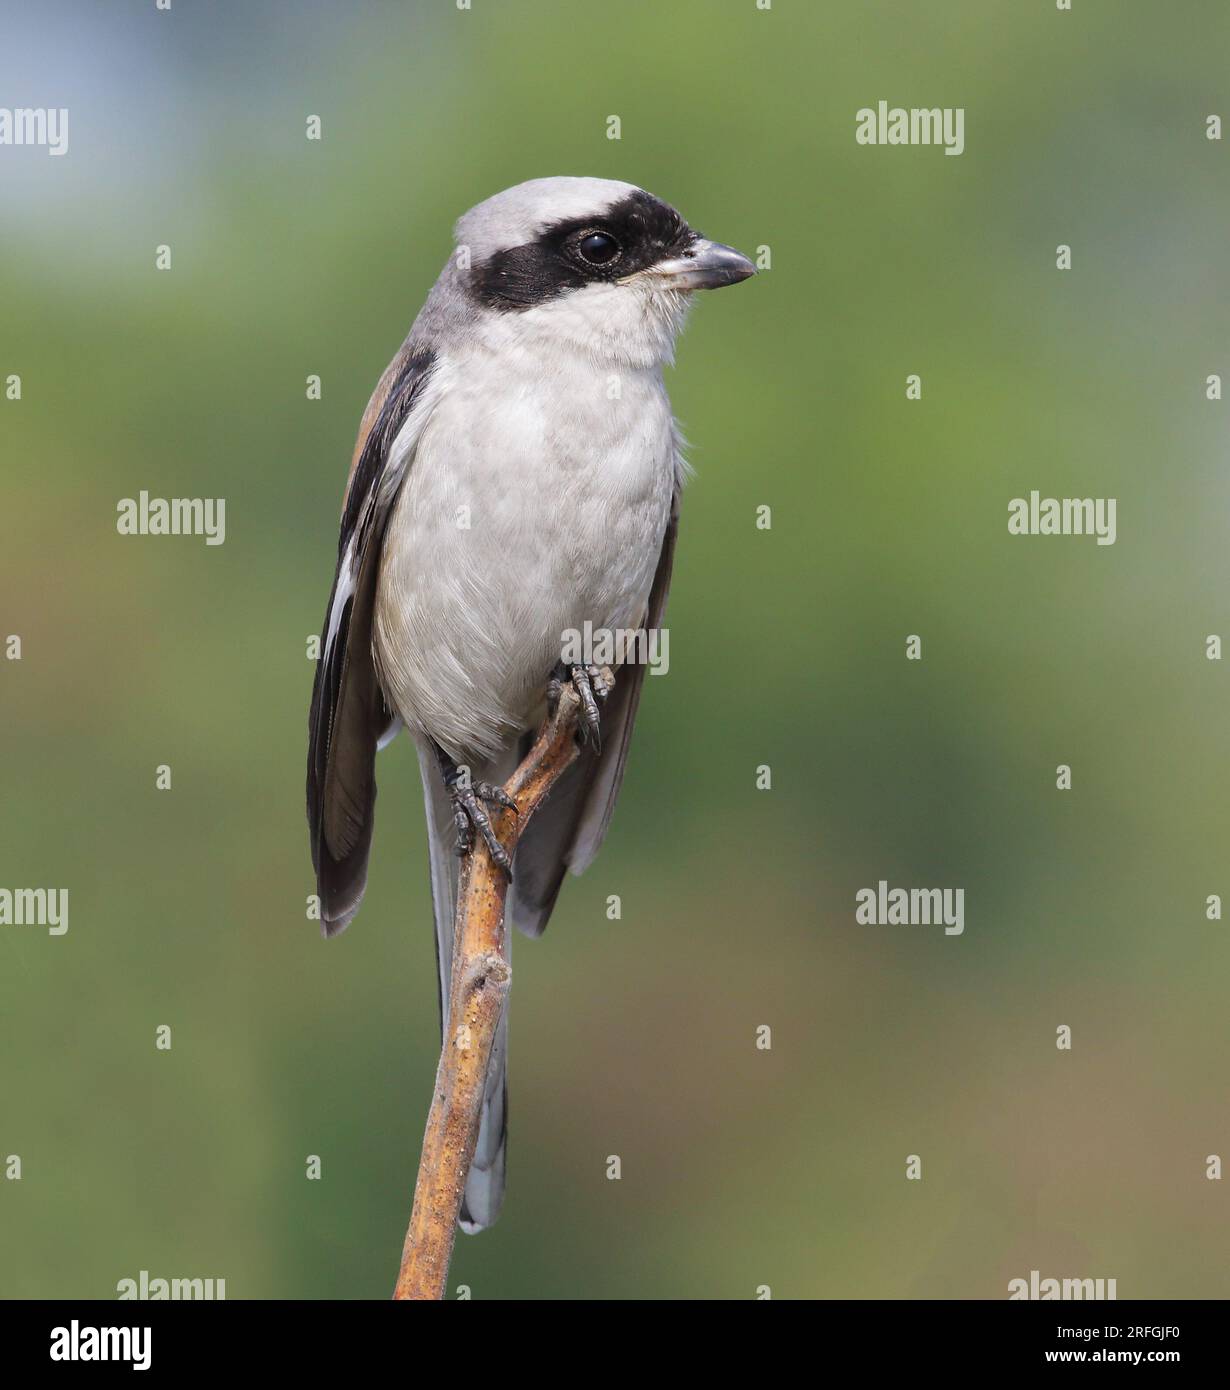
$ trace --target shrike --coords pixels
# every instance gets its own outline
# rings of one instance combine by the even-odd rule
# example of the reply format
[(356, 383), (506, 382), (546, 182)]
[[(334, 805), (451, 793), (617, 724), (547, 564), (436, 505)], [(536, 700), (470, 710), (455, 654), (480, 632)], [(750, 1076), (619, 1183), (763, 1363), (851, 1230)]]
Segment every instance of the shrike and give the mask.
[[(685, 464), (662, 377), (694, 290), (734, 284), (755, 273), (748, 258), (693, 231), (674, 209), (632, 184), (559, 176), (522, 183), (481, 203), (456, 223), (456, 248), (367, 405), (352, 460), (309, 717), (308, 817), (324, 930), (331, 937), (352, 921), (363, 895), (373, 825), (376, 752), (404, 726), (417, 746), (424, 790), (444, 1029), (446, 1033), (459, 859), (479, 834), (511, 878), (506, 917), (531, 937), (545, 929), (566, 869), (581, 873), (601, 845), (619, 791), (645, 669), (626, 663), (609, 693), (596, 666), (561, 661), (565, 634), (659, 627), (669, 584)], [(553, 680), (571, 680), (582, 700), (584, 747), (525, 831), (511, 865), (495, 837), (485, 804), (509, 804), (501, 789), (533, 739)], [(460, 1216), (463, 1230), (482, 1230), (497, 1216), (505, 1182), (507, 1017), (493, 1047), (476, 1150)]]

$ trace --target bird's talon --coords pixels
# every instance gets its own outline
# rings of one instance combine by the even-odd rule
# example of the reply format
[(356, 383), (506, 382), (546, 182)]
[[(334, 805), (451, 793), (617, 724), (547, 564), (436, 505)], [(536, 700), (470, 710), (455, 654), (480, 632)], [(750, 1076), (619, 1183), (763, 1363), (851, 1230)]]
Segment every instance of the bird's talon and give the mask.
[(482, 801), (495, 804), (519, 814), (519, 809), (514, 801), (501, 786), (480, 782), (473, 785), (473, 790), (476, 796)]
[(583, 744), (591, 742), (596, 752), (601, 752), (601, 717), (591, 678), (591, 672), (596, 671), (595, 667), (576, 664), (570, 667), (571, 680), (581, 702), (581, 716), (578, 727), (578, 736)]
[(492, 859), (504, 872), (511, 882), (511, 858), (498, 838), (484, 803), (488, 802), (517, 811), (516, 805), (502, 788), (481, 782), (471, 785), (464, 784), (457, 765), (441, 750), (436, 750), (446, 788), (452, 800), (457, 841), (457, 854), (463, 857), (473, 851), (476, 841), (475, 831), (480, 835)]
[(601, 752), (601, 715), (599, 704), (605, 702), (613, 688), (613, 681), (602, 667), (592, 664), (567, 664), (560, 662), (547, 682), (546, 695), (549, 712), (554, 717), (565, 682), (571, 684), (581, 703), (580, 717), (578, 721), (577, 738), (582, 745), (592, 744), (596, 752)]

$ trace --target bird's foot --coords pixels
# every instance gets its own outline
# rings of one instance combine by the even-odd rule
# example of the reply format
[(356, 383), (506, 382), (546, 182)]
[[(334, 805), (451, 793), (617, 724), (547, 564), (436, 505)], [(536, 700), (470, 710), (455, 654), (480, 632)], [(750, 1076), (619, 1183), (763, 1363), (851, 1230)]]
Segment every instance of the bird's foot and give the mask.
[(452, 800), (457, 841), (457, 852), (461, 857), (473, 851), (476, 832), (481, 837), (492, 859), (511, 880), (511, 859), (495, 832), (490, 816), (486, 808), (487, 804), (518, 811), (516, 803), (502, 788), (485, 782), (470, 783), (457, 764), (438, 747), (437, 754), (445, 786)]
[(568, 664), (560, 662), (553, 672), (547, 687), (547, 699), (551, 713), (557, 708), (564, 684), (571, 684), (579, 697), (581, 708), (578, 724), (578, 739), (582, 744), (591, 743), (596, 753), (601, 751), (601, 707), (613, 689), (609, 671), (594, 664)]

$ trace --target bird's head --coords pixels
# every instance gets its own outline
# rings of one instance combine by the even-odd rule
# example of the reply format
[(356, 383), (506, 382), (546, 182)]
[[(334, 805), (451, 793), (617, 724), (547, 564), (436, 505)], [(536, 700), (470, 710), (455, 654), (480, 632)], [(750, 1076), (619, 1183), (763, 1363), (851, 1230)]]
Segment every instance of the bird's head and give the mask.
[(531, 180), (493, 196), (464, 215), (456, 225), (458, 271), (464, 292), (494, 333), (582, 350), (602, 360), (642, 366), (669, 360), (693, 291), (735, 284), (756, 273), (753, 263), (740, 252), (697, 234), (674, 208), (634, 185), (595, 178), (559, 177)]

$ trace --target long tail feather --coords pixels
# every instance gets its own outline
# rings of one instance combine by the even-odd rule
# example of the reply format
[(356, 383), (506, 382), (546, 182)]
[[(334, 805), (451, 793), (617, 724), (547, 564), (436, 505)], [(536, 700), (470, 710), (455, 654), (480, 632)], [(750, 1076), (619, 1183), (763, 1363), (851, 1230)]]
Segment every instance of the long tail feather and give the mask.
[[(452, 803), (444, 787), (434, 751), (426, 740), (416, 740), (424, 791), (438, 963), (442, 1036), (448, 1036), (447, 1013), (452, 971), (459, 860), (456, 851)], [(507, 1008), (496, 1033), (486, 1084), (479, 1135), (458, 1221), (462, 1230), (471, 1235), (493, 1224), (499, 1214), (504, 1194), (507, 1135), (507, 1052), (508, 1022)], [(471, 767), (471, 779), (504, 783), (515, 769), (515, 754), (500, 762)], [(505, 960), (510, 957), (510, 933), (505, 932)]]

